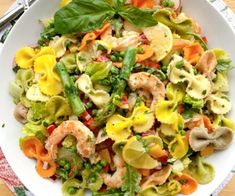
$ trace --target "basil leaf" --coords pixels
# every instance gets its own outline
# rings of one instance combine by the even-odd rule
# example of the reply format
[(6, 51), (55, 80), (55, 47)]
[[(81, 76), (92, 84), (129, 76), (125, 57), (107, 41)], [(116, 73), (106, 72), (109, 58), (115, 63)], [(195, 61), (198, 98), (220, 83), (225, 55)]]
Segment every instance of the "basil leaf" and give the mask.
[(123, 7), (118, 13), (119, 15), (129, 22), (140, 28), (145, 27), (155, 26), (157, 23), (157, 22), (153, 17), (151, 13), (147, 10), (141, 10), (137, 8), (133, 7)]
[(78, 32), (82, 32), (84, 33), (92, 31), (101, 27), (105, 21), (106, 21), (114, 16), (115, 12), (115, 11), (106, 1), (102, 0), (74, 0), (69, 4), (56, 12), (54, 19), (55, 30), (57, 33), (64, 34), (68, 34)]

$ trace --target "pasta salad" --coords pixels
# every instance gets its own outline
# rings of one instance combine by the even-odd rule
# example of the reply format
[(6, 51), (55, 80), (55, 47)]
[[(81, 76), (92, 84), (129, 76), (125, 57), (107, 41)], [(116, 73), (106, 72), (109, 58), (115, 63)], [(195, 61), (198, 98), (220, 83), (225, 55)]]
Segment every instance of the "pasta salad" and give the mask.
[(199, 184), (208, 184), (213, 180), (216, 170), (203, 159), (229, 147), (233, 139), (235, 123), (226, 116), (232, 108), (229, 98), (228, 74), (233, 65), (228, 53), (220, 48), (209, 49), (206, 37), (202, 35), (200, 25), (192, 18), (183, 12), (180, 1), (163, 0), (159, 1), (149, 0), (61, 0), (59, 9), (52, 18), (41, 20), (43, 30), (36, 45), (23, 47), (17, 51), (13, 70), (16, 75), (15, 80), (10, 83), (10, 92), (15, 104), (14, 116), (23, 126), (21, 130), (25, 135), (19, 142), (21, 149), (25, 156), (35, 160), (35, 169), (42, 178), (61, 181), (63, 196), (84, 195), (86, 190), (91, 191), (93, 196), (123, 195), (128, 196), (147, 196), (151, 195), (164, 196), (182, 194), (188, 195), (196, 191)]

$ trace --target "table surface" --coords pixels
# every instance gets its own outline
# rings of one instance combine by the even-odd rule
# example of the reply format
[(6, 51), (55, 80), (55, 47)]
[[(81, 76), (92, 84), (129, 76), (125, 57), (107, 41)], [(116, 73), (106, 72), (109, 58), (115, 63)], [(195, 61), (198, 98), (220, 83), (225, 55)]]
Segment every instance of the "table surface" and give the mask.
[[(235, 194), (235, 176), (234, 176), (231, 181), (224, 189), (219, 195), (220, 196), (234, 196)], [(15, 1), (16, 0), (0, 0), (0, 16), (2, 16)], [(13, 195), (2, 181), (0, 181), (0, 196), (13, 196)], [(224, 0), (231, 9), (235, 12), (235, 0)]]

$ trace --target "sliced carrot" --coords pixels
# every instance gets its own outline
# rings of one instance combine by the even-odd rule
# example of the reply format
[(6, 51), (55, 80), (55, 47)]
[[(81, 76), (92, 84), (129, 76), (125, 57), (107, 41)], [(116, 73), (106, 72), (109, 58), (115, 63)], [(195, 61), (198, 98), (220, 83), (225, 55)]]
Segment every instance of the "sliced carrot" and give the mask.
[(213, 146), (211, 145), (208, 146), (202, 150), (200, 151), (200, 155), (204, 157), (210, 156), (210, 155), (214, 153), (214, 151), (215, 151)]
[(210, 120), (207, 116), (203, 115), (202, 119), (203, 118), (204, 125), (206, 129), (207, 127), (208, 133), (212, 133), (213, 131), (213, 125)]
[(44, 178), (48, 178), (54, 175), (56, 171), (56, 163), (54, 161), (50, 160), (45, 161), (39, 160), (38, 159), (36, 166), (36, 170), (40, 176)]
[(89, 43), (93, 41), (98, 37), (110, 27), (110, 23), (106, 23), (103, 27), (93, 32), (88, 33), (84, 36), (82, 40), (81, 45), (79, 48), (79, 50), (84, 50), (88, 44)]
[(137, 62), (141, 62), (145, 60), (151, 58), (154, 53), (154, 52), (151, 46), (147, 45), (140, 45), (139, 48), (142, 48), (144, 52), (143, 53), (143, 54), (138, 53), (136, 56), (137, 56)]
[(160, 145), (158, 145), (158, 144), (150, 148), (149, 153), (153, 158), (158, 159), (160, 157), (166, 156), (167, 155), (165, 150), (162, 149)]
[(113, 65), (118, 68), (122, 68), (123, 64), (122, 62), (112, 62)]
[(141, 8), (153, 8), (154, 4), (154, 1), (152, 0), (132, 0), (132, 4), (136, 7)]
[(187, 174), (181, 174), (183, 175), (174, 177), (174, 179), (181, 183), (182, 187), (181, 185), (181, 189), (180, 193), (187, 195), (188, 195), (196, 191), (198, 184), (196, 180)]
[(199, 44), (201, 43), (196, 42), (198, 43), (195, 43), (189, 46), (187, 46), (183, 48), (184, 54), (184, 59), (185, 59), (192, 64), (195, 64), (193, 65), (197, 64), (198, 60), (199, 62), (200, 57), (204, 51), (201, 45)]
[(146, 177), (149, 176), (150, 176), (151, 172), (151, 170), (147, 169), (140, 169), (138, 170), (141, 175)]

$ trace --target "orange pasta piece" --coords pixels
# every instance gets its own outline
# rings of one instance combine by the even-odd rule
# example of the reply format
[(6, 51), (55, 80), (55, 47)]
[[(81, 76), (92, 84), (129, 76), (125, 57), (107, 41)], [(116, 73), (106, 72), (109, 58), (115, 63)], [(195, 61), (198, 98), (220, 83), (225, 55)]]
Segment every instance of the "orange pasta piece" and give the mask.
[[(36, 170), (40, 176), (44, 178), (48, 178), (54, 175), (56, 171), (56, 163), (54, 161), (50, 160), (45, 161), (39, 160), (38, 159), (36, 166)], [(46, 167), (44, 169), (44, 163)]]
[(142, 48), (144, 52), (143, 53), (143, 54), (138, 53), (136, 56), (137, 56), (137, 62), (141, 62), (145, 60), (150, 58), (154, 53), (153, 48), (152, 50), (151, 46), (147, 45), (140, 45), (139, 48)]
[(152, 0), (132, 0), (132, 4), (136, 7), (141, 8), (153, 8), (154, 4), (154, 1)]
[(200, 57), (204, 51), (201, 45), (199, 44), (201, 43), (196, 42), (198, 43), (195, 43), (189, 46), (187, 46), (183, 48), (184, 54), (184, 59), (191, 63), (191, 64), (195, 64), (193, 65), (197, 64), (198, 60), (199, 62)]
[(49, 156), (43, 144), (38, 138), (34, 137), (25, 137), (22, 142), (21, 144), (21, 148), (23, 152), (27, 157), (31, 158), (35, 158), (37, 161), (36, 166), (36, 170), (41, 177), (48, 178), (54, 175), (56, 171), (56, 163), (52, 160), (50, 160)]
[(81, 42), (81, 47), (80, 45), (79, 50), (84, 50), (88, 44), (89, 43), (93, 41), (98, 37), (110, 27), (110, 23), (106, 23), (103, 27), (93, 32), (87, 33), (83, 38)]
[(181, 185), (181, 189), (180, 193), (187, 195), (188, 195), (196, 191), (198, 184), (196, 180), (190, 176), (186, 174), (181, 174), (183, 175), (174, 177), (174, 179), (181, 183), (182, 187)]
[(207, 128), (208, 132), (208, 133), (212, 133), (213, 131), (213, 125), (210, 120), (207, 116), (203, 115), (203, 120), (205, 128)]

